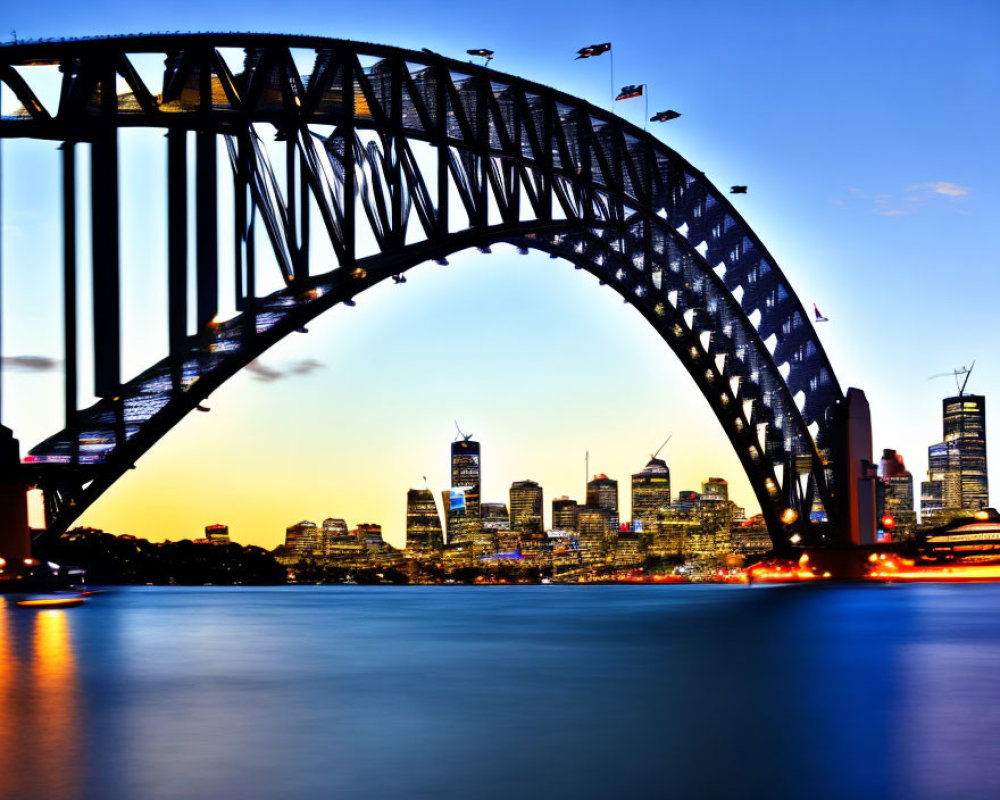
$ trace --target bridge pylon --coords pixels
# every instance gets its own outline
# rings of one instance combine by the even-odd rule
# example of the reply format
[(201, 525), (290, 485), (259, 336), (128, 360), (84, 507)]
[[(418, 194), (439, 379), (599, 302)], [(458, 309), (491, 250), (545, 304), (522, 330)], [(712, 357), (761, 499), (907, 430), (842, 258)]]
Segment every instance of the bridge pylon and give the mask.
[(12, 564), (19, 564), (25, 559), (31, 557), (31, 538), (28, 524), (27, 503), (27, 494), (28, 488), (20, 477), (20, 465), (19, 442), (14, 438), (12, 430), (0, 424), (0, 557)]

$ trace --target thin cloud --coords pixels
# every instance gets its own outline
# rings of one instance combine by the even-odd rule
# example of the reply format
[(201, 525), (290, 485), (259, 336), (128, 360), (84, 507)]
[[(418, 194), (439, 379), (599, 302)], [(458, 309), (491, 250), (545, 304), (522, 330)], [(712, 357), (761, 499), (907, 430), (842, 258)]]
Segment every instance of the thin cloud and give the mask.
[(290, 377), (304, 375), (325, 367), (322, 363), (314, 359), (307, 359), (294, 362), (284, 370), (280, 370), (267, 366), (256, 360), (247, 365), (246, 369), (252, 373), (255, 379), (264, 382), (272, 382)]
[(971, 187), (963, 186), (953, 183), (945, 181), (938, 181), (915, 184), (907, 188), (907, 192), (926, 193), (941, 195), (947, 197), (964, 197), (971, 193)]
[(51, 371), (57, 368), (61, 362), (57, 360), (48, 357), (32, 355), (24, 355), (20, 356), (10, 356), (0, 359), (3, 368), (8, 368), (16, 371), (31, 372), (46, 372)]
[[(931, 181), (911, 184), (899, 193), (881, 192), (870, 194), (856, 187), (848, 187), (846, 191), (852, 200), (868, 204), (871, 212), (882, 216), (893, 217), (913, 214), (923, 209), (927, 204), (945, 202), (950, 204), (956, 212), (962, 213), (961, 201), (973, 192), (973, 188), (946, 181)], [(845, 205), (844, 199), (837, 198), (831, 201), (836, 205)]]

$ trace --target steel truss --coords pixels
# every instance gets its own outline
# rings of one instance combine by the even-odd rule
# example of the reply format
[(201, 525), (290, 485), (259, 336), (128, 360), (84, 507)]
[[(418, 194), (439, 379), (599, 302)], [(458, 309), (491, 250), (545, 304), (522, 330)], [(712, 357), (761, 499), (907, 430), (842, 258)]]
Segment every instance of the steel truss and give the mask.
[[(48, 139), (62, 143), (65, 250), (66, 428), (32, 448), (23, 465), (27, 479), (44, 490), (48, 530), (62, 531), (170, 428), (238, 370), (317, 314), (417, 265), (466, 248), (504, 242), (561, 256), (598, 277), (642, 313), (675, 352), (715, 412), (749, 476), (776, 546), (786, 546), (789, 534), (817, 535), (804, 521), (817, 498), (837, 523), (846, 494), (837, 471), (834, 410), (844, 397), (806, 312), (774, 260), (726, 197), (680, 155), (631, 124), (589, 103), (525, 80), (430, 53), (330, 39), (246, 34), (208, 34), (31, 43), (0, 47), (0, 83), (16, 95), (22, 107), (0, 121), (0, 136)], [(158, 127), (167, 130), (169, 356), (126, 383), (121, 381), (118, 228), (118, 131), (131, 127)], [(96, 405), (76, 409), (75, 148), (88, 143), (91, 169)], [(217, 141), (224, 136), (235, 187), (236, 318), (218, 323)], [(258, 298), (254, 230), (265, 229), (286, 288)], [(22, 73), (37, 65), (57, 65), (63, 78), (58, 108), (44, 108)], [(312, 275), (308, 242), (316, 227), (329, 240), (338, 262), (334, 269)], [(164, 55), (163, 85), (146, 86), (130, 60), (140, 52)], [(195, 231), (187, 231), (189, 132), (194, 132)], [(283, 179), (273, 170), (261, 134), (267, 131), (285, 143)], [(231, 70), (219, 49), (242, 48), (242, 71)], [(194, 290), (197, 335), (188, 335), (188, 293)], [(195, 286), (188, 287), (188, 240), (195, 240)], [(361, 231), (376, 243), (374, 255), (357, 252)], [(461, 203), (462, 225), (454, 225), (454, 201)], [(299, 71), (303, 51), (311, 68)]]

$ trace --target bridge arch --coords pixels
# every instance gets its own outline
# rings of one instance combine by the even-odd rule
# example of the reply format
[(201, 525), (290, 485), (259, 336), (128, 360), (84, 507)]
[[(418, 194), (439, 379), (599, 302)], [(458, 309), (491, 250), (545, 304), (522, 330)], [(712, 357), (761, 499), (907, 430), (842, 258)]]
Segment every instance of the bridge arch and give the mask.
[[(601, 108), (539, 84), (431, 53), (321, 38), (244, 34), (208, 34), (29, 43), (0, 47), (0, 83), (21, 101), (16, 114), (0, 119), (0, 137), (29, 137), (59, 141), (71, 176), (76, 143), (89, 143), (92, 176), (95, 384), (100, 401), (86, 409), (75, 408), (75, 349), (67, 339), (67, 426), (30, 450), (22, 469), (25, 479), (44, 490), (48, 530), (62, 531), (167, 431), (238, 370), (319, 313), (425, 261), (444, 259), (457, 250), (503, 242), (565, 258), (611, 287), (646, 318), (679, 358), (714, 411), (746, 471), (777, 547), (796, 534), (815, 541), (822, 529), (806, 524), (814, 501), (822, 504), (836, 525), (846, 522), (841, 389), (805, 310), (773, 258), (723, 193), (681, 156), (650, 135)], [(121, 380), (117, 187), (119, 130), (154, 126), (167, 131), (170, 354), (129, 381)], [(234, 181), (237, 316), (218, 322), (217, 137), (224, 138)], [(258, 297), (254, 230), (265, 230), (285, 288)], [(24, 75), (36, 65), (58, 66), (63, 86), (57, 107), (45, 108)], [(315, 275), (309, 260), (309, 237), (321, 231), (338, 259), (334, 269)], [(163, 80), (147, 86), (133, 63), (139, 53), (163, 55)], [(195, 139), (195, 230), (188, 232), (187, 168), (191, 133)], [(262, 135), (269, 130), (284, 144), (285, 170), (275, 170)], [(242, 50), (242, 70), (233, 70), (220, 53), (224, 47)], [(63, 211), (66, 230), (75, 228), (75, 202), (68, 191)], [(187, 287), (189, 239), (196, 245), (195, 286)], [(188, 291), (196, 294), (195, 335), (188, 335)], [(373, 253), (361, 253), (362, 240), (373, 242)], [(67, 261), (66, 276), (72, 285), (75, 266)]]

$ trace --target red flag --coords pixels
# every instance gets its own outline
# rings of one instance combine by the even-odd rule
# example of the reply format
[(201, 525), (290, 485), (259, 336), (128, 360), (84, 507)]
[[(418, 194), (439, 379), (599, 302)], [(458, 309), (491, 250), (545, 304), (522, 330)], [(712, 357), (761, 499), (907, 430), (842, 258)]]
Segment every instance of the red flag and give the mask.
[(644, 92), (644, 84), (640, 85), (629, 85), (623, 86), (620, 93), (615, 99), (616, 101), (643, 96)]
[(605, 42), (607, 43), (596, 44), (579, 49), (576, 60), (600, 55), (611, 50), (611, 42)]

